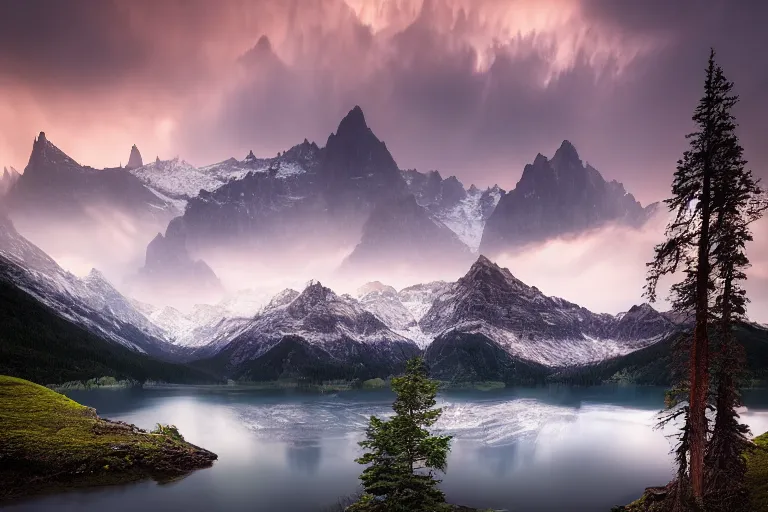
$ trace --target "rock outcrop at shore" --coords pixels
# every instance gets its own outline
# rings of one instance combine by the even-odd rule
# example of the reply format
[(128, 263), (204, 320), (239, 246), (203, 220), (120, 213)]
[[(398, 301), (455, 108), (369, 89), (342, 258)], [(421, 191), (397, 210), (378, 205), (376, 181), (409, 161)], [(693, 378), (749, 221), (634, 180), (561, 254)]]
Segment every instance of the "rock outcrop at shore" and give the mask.
[(99, 418), (94, 409), (83, 406), (54, 391), (22, 379), (0, 376), (0, 453), (0, 503), (28, 496), (70, 488), (119, 484), (151, 478), (161, 481), (171, 479), (198, 469), (210, 467), (217, 458), (216, 454), (185, 441), (174, 426), (164, 427), (152, 432), (148, 432), (133, 425)]

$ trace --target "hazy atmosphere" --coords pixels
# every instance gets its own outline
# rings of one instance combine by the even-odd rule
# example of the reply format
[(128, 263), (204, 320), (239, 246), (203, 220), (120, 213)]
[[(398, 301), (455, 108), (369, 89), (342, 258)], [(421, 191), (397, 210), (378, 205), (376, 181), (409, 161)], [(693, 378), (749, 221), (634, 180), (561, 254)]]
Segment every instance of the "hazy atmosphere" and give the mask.
[(0, 508), (13, 512), (185, 511), (190, 512), (768, 512), (768, 68), (768, 1), (672, 0), (0, 0)]
[[(721, 62), (745, 99), (736, 111), (746, 158), (757, 176), (767, 176), (768, 155), (759, 127), (768, 114), (768, 70), (755, 66), (749, 51), (768, 44), (758, 13), (728, 8), (728, 2), (649, 2), (640, 7), (630, 2), (590, 1), (333, 0), (116, 2), (79, 0), (67, 3), (31, 0), (19, 5), (0, 5), (0, 164), (24, 170), (34, 138), (39, 131), (80, 164), (99, 168), (126, 165), (131, 144), (138, 145), (146, 161), (179, 157), (198, 167), (253, 152), (260, 157), (269, 157), (307, 138), (321, 146), (351, 106), (360, 105), (372, 130), (387, 146), (401, 169), (439, 170), (444, 178), (455, 174), (466, 186), (514, 188), (524, 168), (540, 152), (550, 158), (564, 138), (575, 144), (582, 159), (599, 170), (607, 180), (618, 180), (644, 205), (666, 198), (675, 162), (681, 156), (706, 55), (702, 48), (716, 45)], [(500, 261), (523, 281), (596, 310), (617, 313), (640, 301), (645, 263), (662, 232), (663, 219), (636, 232), (607, 227), (503, 256)], [(147, 243), (163, 226), (141, 228), (105, 207), (97, 211), (105, 243), (75, 243), (82, 251), (37, 234), (33, 224), (20, 225), (21, 232), (78, 275), (98, 266), (117, 284), (141, 263)], [(767, 243), (760, 237), (751, 251), (751, 317), (768, 322)], [(290, 285), (327, 276), (353, 246), (330, 247), (333, 256), (293, 268)], [(254, 261), (250, 280), (234, 279), (245, 288), (257, 282), (285, 282), (258, 272)], [(392, 285), (414, 284), (407, 276), (392, 276)], [(455, 279), (460, 273), (437, 273), (434, 278)], [(227, 284), (227, 269), (214, 267)], [(77, 228), (63, 236), (77, 241)], [(349, 290), (362, 283), (340, 282)]]
[(21, 170), (26, 165), (32, 140), (40, 130), (78, 162), (100, 168), (125, 164), (131, 144), (137, 144), (146, 159), (178, 156), (198, 166), (245, 155), (251, 148), (257, 156), (271, 156), (307, 138), (322, 144), (344, 114), (359, 103), (376, 134), (385, 141), (401, 168), (435, 169), (481, 187), (497, 184), (509, 191), (537, 152), (550, 156), (564, 138), (573, 142), (586, 160), (611, 179), (620, 180), (644, 205), (668, 194), (670, 172), (682, 152), (708, 47), (714, 46), (738, 93), (750, 100), (736, 109), (747, 157), (756, 173), (765, 177), (768, 154), (759, 127), (768, 116), (768, 101), (764, 94), (768, 71), (754, 64), (754, 53), (768, 44), (762, 21), (768, 14), (768, 7), (757, 1), (747, 9), (730, 9), (727, 1), (644, 2), (525, 0), (310, 0), (114, 2), (77, 0), (66, 2), (31, 0), (0, 5), (0, 161)]

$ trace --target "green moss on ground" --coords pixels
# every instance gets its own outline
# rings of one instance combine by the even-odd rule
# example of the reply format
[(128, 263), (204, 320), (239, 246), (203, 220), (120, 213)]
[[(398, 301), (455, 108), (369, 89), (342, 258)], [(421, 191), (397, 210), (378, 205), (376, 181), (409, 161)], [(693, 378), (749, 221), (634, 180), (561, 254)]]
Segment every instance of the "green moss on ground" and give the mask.
[(99, 418), (93, 410), (45, 387), (17, 378), (0, 376), (0, 502), (28, 495), (76, 487), (124, 483), (149, 478), (161, 480), (180, 476), (192, 470), (210, 466), (217, 457), (215, 454), (186, 442), (182, 438), (169, 435), (148, 433), (132, 425)]
[(755, 438), (756, 449), (746, 455), (748, 466), (748, 471), (746, 477), (747, 481), (747, 485), (750, 491), (752, 510), (755, 512), (768, 512), (768, 432)]
[[(751, 507), (751, 512), (768, 512), (768, 432), (754, 438), (755, 449), (745, 455), (747, 462), (747, 468), (746, 483), (750, 493)], [(645, 492), (641, 498), (625, 506), (613, 508), (614, 512), (650, 512), (654, 511), (652, 495), (653, 490), (661, 491), (662, 488), (651, 488)]]

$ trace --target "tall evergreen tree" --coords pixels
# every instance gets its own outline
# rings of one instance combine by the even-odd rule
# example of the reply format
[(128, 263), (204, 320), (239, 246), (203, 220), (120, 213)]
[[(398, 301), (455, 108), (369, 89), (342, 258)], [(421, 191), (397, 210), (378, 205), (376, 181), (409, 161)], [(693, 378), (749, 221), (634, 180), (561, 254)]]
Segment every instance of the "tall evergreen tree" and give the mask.
[(707, 510), (730, 511), (747, 510), (748, 498), (744, 483), (746, 464), (742, 454), (749, 446), (747, 426), (740, 423), (736, 408), (741, 405), (738, 382), (744, 368), (744, 350), (735, 338), (733, 330), (737, 322), (745, 320), (748, 299), (741, 284), (746, 278), (745, 269), (750, 265), (746, 253), (746, 243), (752, 240), (750, 225), (761, 217), (768, 204), (757, 181), (746, 167), (742, 149), (735, 131), (737, 125), (731, 111), (739, 98), (731, 93), (733, 84), (725, 79), (719, 66), (716, 70), (716, 80), (722, 84), (725, 95), (716, 127), (722, 141), (715, 155), (717, 161), (712, 183), (713, 196), (712, 263), (717, 286), (717, 294), (713, 311), (718, 348), (714, 358), (714, 371), (715, 389), (713, 402), (716, 412), (712, 436), (707, 448), (706, 458)]
[(709, 342), (708, 329), (713, 289), (712, 248), (711, 232), (713, 219), (713, 199), (712, 182), (718, 166), (718, 155), (728, 143), (725, 119), (730, 116), (727, 100), (730, 90), (727, 82), (715, 62), (715, 52), (711, 51), (704, 86), (704, 93), (692, 117), (697, 130), (687, 136), (690, 146), (678, 163), (672, 186), (672, 197), (666, 200), (669, 209), (676, 216), (666, 229), (666, 241), (656, 246), (654, 259), (649, 265), (646, 288), (647, 297), (654, 302), (659, 279), (663, 276), (683, 271), (684, 279), (671, 287), (673, 310), (685, 313), (694, 312), (695, 322), (689, 350), (688, 402), (684, 430), (688, 450), (687, 481), (677, 481), (680, 489), (689, 484), (696, 506), (703, 506), (704, 484), (704, 462), (708, 430), (706, 413), (709, 394)]
[(427, 428), (433, 426), (443, 411), (435, 406), (438, 383), (429, 379), (427, 369), (423, 359), (415, 358), (408, 361), (405, 376), (392, 379), (391, 385), (397, 396), (393, 406), (395, 415), (387, 421), (371, 416), (365, 440), (359, 444), (368, 451), (356, 462), (368, 465), (360, 477), (365, 493), (358, 502), (348, 508), (348, 512), (433, 512), (441, 509), (445, 502), (444, 494), (436, 487), (440, 481), (435, 478), (434, 471), (445, 471), (451, 437), (432, 435)]

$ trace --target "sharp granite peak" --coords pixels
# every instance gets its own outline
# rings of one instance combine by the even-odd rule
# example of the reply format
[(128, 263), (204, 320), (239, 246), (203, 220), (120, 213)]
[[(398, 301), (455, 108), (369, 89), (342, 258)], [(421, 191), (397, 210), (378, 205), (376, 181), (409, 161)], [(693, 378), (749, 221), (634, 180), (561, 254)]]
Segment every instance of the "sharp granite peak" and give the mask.
[[(194, 279), (203, 289), (220, 288), (214, 270), (225, 263), (222, 255), (258, 257), (267, 268), (301, 263), (299, 254), (309, 248), (332, 260), (328, 272), (363, 271), (357, 277), (376, 280), (383, 265), (396, 262), (390, 269), (411, 276), (414, 270), (426, 280), (441, 279), (447, 272), (462, 273), (478, 254), (491, 256), (564, 235), (577, 234), (612, 221), (640, 227), (654, 209), (641, 206), (617, 181), (606, 182), (597, 170), (583, 161), (572, 143), (565, 139), (551, 159), (539, 154), (525, 169), (514, 190), (506, 192), (496, 185), (487, 188), (467, 187), (455, 176), (444, 177), (437, 171), (401, 170), (384, 142), (375, 135), (362, 108), (357, 104), (343, 116), (323, 148), (306, 139), (274, 157), (260, 158), (251, 149), (243, 159), (234, 158), (199, 168), (179, 158), (144, 162), (136, 144), (125, 167), (100, 170), (80, 165), (51, 143), (42, 131), (35, 141), (28, 167), (12, 186), (6, 184), (10, 216), (46, 214), (51, 221), (87, 216), (95, 204), (119, 209), (131, 219), (147, 218), (156, 224), (141, 235), (148, 241), (156, 232), (165, 233), (148, 243), (146, 264), (140, 273), (146, 286), (169, 287), (174, 279)], [(270, 53), (271, 47), (265, 39), (254, 50)], [(347, 258), (339, 257), (339, 247), (354, 248)]]
[[(165, 225), (173, 215), (173, 208), (167, 200), (156, 195), (128, 171), (120, 167), (98, 169), (80, 164), (51, 142), (43, 131), (34, 140), (28, 164), (7, 195), (8, 214), (21, 226), (33, 223), (38, 227), (45, 228), (37, 235), (54, 238), (59, 242), (66, 244), (68, 240), (62, 240), (60, 228), (70, 226), (76, 222), (96, 228), (104, 223), (92, 212), (107, 210), (125, 215), (140, 224)], [(72, 240), (73, 250), (77, 249), (78, 243)]]
[(143, 162), (141, 154), (138, 149), (136, 145), (134, 144), (131, 149), (128, 162), (124, 168), (128, 170), (136, 169), (143, 166)]
[(480, 247), (481, 251), (491, 254), (497, 254), (561, 236), (575, 234), (612, 222), (620, 223), (628, 227), (640, 227), (656, 212), (657, 203), (644, 207), (617, 181), (606, 181), (597, 169), (588, 164), (583, 163), (574, 145), (565, 139), (550, 160), (539, 152), (531, 164), (526, 165), (522, 175), (515, 188), (501, 197), (496, 208), (487, 220)]
[(436, 297), (430, 309), (419, 322), (422, 331), (433, 336), (434, 340), (427, 350), (439, 353), (444, 350), (471, 350), (470, 345), (492, 343), (511, 358), (551, 367), (587, 363), (625, 354), (660, 341), (676, 328), (673, 324), (649, 306), (642, 308), (648, 315), (632, 314), (624, 323), (622, 318), (606, 314), (596, 314), (578, 305), (556, 297), (548, 297), (537, 288), (526, 284), (515, 277), (508, 269), (500, 267), (484, 256), (480, 256), (465, 275)]

